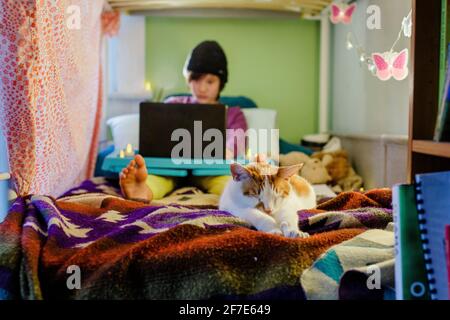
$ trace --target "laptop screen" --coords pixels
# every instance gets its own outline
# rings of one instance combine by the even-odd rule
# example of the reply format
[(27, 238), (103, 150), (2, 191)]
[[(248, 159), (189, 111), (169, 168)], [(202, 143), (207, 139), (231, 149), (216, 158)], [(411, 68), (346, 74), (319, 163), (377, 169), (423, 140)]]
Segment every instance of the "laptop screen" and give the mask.
[(140, 109), (139, 152), (142, 156), (147, 157), (199, 159), (210, 159), (221, 160), (225, 159), (226, 121), (226, 106), (218, 104), (213, 105), (207, 104), (167, 104), (163, 103), (141, 102)]

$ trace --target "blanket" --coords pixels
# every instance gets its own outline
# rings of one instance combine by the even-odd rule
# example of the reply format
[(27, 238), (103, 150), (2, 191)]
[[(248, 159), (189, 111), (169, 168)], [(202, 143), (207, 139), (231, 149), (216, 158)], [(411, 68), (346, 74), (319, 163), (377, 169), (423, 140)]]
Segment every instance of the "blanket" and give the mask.
[[(149, 205), (120, 198), (108, 187), (96, 188), (95, 192), (84, 193), (73, 190), (59, 199), (38, 195), (19, 198), (13, 204), (5, 220), (0, 226), (0, 299), (267, 299), (306, 299), (300, 280), (302, 273), (330, 248), (351, 239), (372, 228), (385, 228), (392, 219), (392, 211), (388, 206), (390, 194), (385, 190), (376, 190), (367, 194), (352, 192), (343, 194), (322, 204), (316, 209), (299, 212), (300, 226), (313, 235), (305, 239), (291, 239), (257, 231), (244, 221), (214, 207), (207, 208), (181, 204)], [(370, 205), (361, 208), (361, 203)]]
[(364, 299), (378, 300), (383, 299), (395, 299), (394, 281), (395, 248), (392, 223), (389, 223), (387, 230), (373, 229), (365, 232), (351, 239), (331, 248), (314, 262), (313, 266), (304, 271), (301, 277), (302, 286), (308, 299), (317, 300), (330, 300), (341, 299), (345, 300)]
[[(206, 208), (211, 207), (217, 207), (219, 202), (219, 195), (205, 193), (195, 187), (183, 187), (175, 190), (163, 198), (153, 201), (151, 205), (165, 205), (175, 203), (186, 205), (193, 205)], [(80, 185), (64, 193), (61, 198), (69, 197), (75, 195), (90, 193), (90, 194), (99, 193), (107, 194), (117, 196), (121, 196), (121, 193), (118, 181), (113, 179), (109, 180), (102, 177), (97, 177), (90, 180), (86, 180)]]

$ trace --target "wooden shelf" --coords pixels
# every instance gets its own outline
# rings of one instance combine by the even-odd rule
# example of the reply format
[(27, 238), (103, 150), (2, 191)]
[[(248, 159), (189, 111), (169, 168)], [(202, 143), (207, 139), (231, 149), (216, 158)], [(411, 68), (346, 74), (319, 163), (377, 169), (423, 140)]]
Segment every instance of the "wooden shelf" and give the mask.
[(447, 158), (450, 158), (450, 143), (446, 142), (437, 142), (426, 140), (413, 140), (412, 147), (412, 151), (418, 153), (435, 156)]
[(450, 170), (450, 142), (434, 142), (432, 138), (434, 136), (435, 126), (439, 108), (439, 89), (441, 50), (441, 43), (442, 11), (442, 1), (428, 1), (412, 0), (413, 32), (410, 55), (411, 59), (410, 73), (411, 84), (409, 130), (408, 173), (408, 183), (414, 182), (415, 175), (420, 174)]

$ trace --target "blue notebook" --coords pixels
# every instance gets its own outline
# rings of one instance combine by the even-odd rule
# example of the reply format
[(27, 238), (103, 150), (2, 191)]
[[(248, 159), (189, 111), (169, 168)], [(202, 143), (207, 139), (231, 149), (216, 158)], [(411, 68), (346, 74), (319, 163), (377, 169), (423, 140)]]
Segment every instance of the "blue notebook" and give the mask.
[(439, 172), (427, 174), (419, 174), (415, 176), (416, 186), (416, 191), (417, 209), (419, 217), (419, 226), (424, 253), (427, 274), (430, 289), (431, 299), (436, 300), (449, 300), (448, 289), (448, 279), (446, 263), (445, 238), (445, 225), (450, 224), (450, 171), (446, 172)]

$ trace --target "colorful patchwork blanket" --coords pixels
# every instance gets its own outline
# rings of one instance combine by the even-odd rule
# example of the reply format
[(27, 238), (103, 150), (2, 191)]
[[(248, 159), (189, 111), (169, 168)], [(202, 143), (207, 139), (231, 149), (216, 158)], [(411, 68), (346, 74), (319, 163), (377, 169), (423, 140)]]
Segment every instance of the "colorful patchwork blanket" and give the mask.
[(304, 239), (291, 239), (257, 231), (244, 221), (218, 209), (213, 205), (190, 205), (193, 195), (177, 195), (183, 200), (169, 204), (148, 205), (119, 198), (117, 188), (101, 180), (87, 181), (58, 199), (40, 195), (32, 195), (16, 199), (4, 222), (0, 224), (0, 299), (306, 299), (305, 289), (301, 283), (301, 275), (329, 250), (371, 229), (384, 229), (392, 221), (391, 190), (383, 189), (363, 193), (349, 191), (321, 204), (316, 209), (299, 212), (301, 229), (310, 233), (312, 237)]
[(392, 222), (386, 230), (372, 229), (364, 232), (353, 238), (331, 248), (315, 261), (311, 267), (304, 271), (301, 277), (301, 283), (307, 298), (311, 300), (354, 300), (359, 299), (370, 300), (385, 299), (390, 300), (395, 299), (395, 281), (394, 277), (395, 253), (395, 247)]

